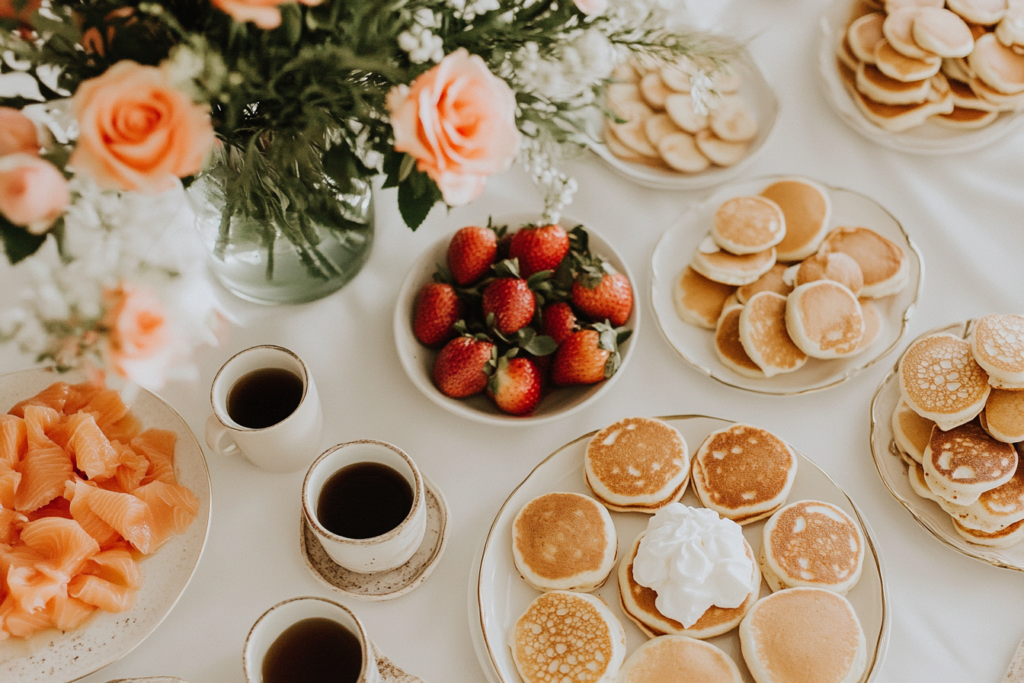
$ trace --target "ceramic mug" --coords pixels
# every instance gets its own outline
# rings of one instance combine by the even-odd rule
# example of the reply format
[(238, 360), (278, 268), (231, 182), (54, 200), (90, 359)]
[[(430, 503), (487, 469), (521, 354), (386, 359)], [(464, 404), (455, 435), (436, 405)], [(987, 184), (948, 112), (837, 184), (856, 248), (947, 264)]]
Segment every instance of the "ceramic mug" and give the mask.
[[(290, 350), (278, 346), (264, 345), (250, 348), (240, 352), (227, 361), (217, 373), (211, 388), (211, 401), (213, 413), (207, 421), (205, 437), (210, 450), (222, 455), (240, 453), (254, 465), (272, 472), (289, 472), (307, 466), (320, 447), (323, 420), (321, 405), (316, 386), (306, 364)], [(302, 394), (298, 404), (288, 416), (273, 425), (258, 428), (246, 427), (231, 417), (228, 410), (228, 396), (237, 382), (250, 373), (266, 369), (283, 369), (295, 374), (302, 382)]]
[(280, 635), (296, 623), (306, 619), (327, 619), (337, 622), (356, 637), (360, 647), (362, 658), (361, 672), (355, 683), (380, 683), (381, 679), (373, 646), (369, 639), (361, 622), (352, 612), (342, 605), (328, 599), (316, 597), (297, 597), (279, 603), (268, 610), (255, 622), (246, 639), (243, 651), (243, 665), (247, 683), (263, 683), (263, 663), (268, 651)]
[[(426, 529), (427, 515), (423, 477), (417, 466), (405, 452), (393, 445), (376, 440), (359, 440), (336, 445), (323, 453), (311, 466), (304, 480), (302, 492), (302, 508), (306, 521), (329, 556), (341, 566), (356, 572), (365, 573), (389, 570), (402, 565), (410, 560), (424, 539)], [(400, 474), (410, 486), (412, 493), (412, 503), (409, 512), (398, 525), (382, 534), (368, 538), (351, 538), (339, 535), (325, 527), (318, 518), (317, 509), (324, 486), (333, 475), (343, 468), (362, 463), (376, 463), (385, 465)]]

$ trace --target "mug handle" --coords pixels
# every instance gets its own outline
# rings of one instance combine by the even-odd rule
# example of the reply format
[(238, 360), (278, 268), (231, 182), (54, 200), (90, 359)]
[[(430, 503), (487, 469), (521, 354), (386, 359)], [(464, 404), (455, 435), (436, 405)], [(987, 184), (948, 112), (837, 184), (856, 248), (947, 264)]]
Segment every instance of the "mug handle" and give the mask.
[(218, 420), (216, 416), (211, 414), (207, 420), (205, 432), (205, 439), (208, 446), (212, 451), (220, 455), (227, 455), (239, 452), (239, 448), (232, 438), (229, 430)]

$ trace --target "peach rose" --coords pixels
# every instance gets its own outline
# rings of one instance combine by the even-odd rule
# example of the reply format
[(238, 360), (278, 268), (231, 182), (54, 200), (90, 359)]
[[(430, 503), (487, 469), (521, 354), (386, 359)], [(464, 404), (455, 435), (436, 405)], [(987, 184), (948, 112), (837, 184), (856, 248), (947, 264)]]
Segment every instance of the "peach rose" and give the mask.
[(608, 4), (608, 0), (573, 0), (576, 7), (584, 14), (588, 16), (593, 16), (602, 14), (607, 10)]
[(7, 107), (0, 107), (0, 157), (12, 154), (21, 153), (34, 154), (38, 155), (40, 147), (38, 132), (34, 123), (18, 110)]
[(61, 172), (52, 164), (32, 154), (19, 153), (0, 157), (0, 212), (12, 223), (25, 227), (34, 234), (40, 234), (46, 231), (65, 210), (71, 199), (67, 181)]
[(163, 374), (171, 354), (171, 335), (161, 300), (149, 291), (139, 289), (129, 283), (122, 283), (116, 288), (108, 290), (103, 294), (107, 308), (103, 323), (109, 333), (106, 357), (111, 367), (119, 374), (146, 386), (159, 386), (163, 384)]
[[(285, 4), (286, 0), (211, 0), (212, 4), (226, 13), (239, 23), (252, 22), (262, 29), (275, 29), (281, 24), (281, 15), (278, 5)], [(302, 4), (313, 6), (319, 5), (322, 0), (297, 0)]]
[(417, 159), (417, 168), (436, 182), (448, 206), (458, 206), (470, 202), (483, 192), (487, 177), (507, 169), (518, 152), (521, 137), (515, 122), (516, 97), (505, 81), (491, 74), (483, 60), (461, 48), (447, 56), (436, 66), (416, 79), (410, 87), (400, 86), (392, 89), (387, 98), (397, 151), (405, 152)]
[(76, 170), (91, 177), (103, 188), (130, 191), (161, 192), (174, 187), (175, 179), (197, 173), (214, 144), (214, 134), (207, 108), (191, 101), (188, 96), (171, 86), (165, 73), (157, 67), (143, 66), (131, 61), (120, 61), (100, 76), (83, 82), (73, 98), (73, 111), (80, 130), (76, 148), (69, 162)]

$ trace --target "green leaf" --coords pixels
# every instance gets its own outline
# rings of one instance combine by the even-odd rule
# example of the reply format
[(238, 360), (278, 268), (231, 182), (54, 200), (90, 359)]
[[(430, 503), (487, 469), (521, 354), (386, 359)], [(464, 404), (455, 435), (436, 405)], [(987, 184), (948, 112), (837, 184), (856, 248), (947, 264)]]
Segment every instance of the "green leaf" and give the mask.
[(441, 194), (435, 183), (424, 174), (415, 170), (407, 179), (398, 186), (398, 202), (400, 212), (408, 227), (414, 230), (420, 226), (436, 203), (442, 199)]
[(522, 346), (523, 349), (535, 356), (545, 356), (550, 354), (557, 350), (558, 344), (552, 337), (545, 335), (539, 335), (534, 337), (526, 344)]
[(280, 9), (282, 17), (281, 28), (284, 31), (287, 42), (293, 47), (297, 46), (302, 35), (303, 20), (302, 13), (297, 4), (293, 3), (280, 5)]
[(404, 182), (412, 172), (416, 164), (416, 160), (413, 156), (406, 154), (401, 163), (399, 174), (399, 182)]
[(33, 235), (24, 228), (11, 223), (4, 217), (0, 215), (0, 238), (4, 243), (4, 249), (11, 264), (15, 264), (34, 254), (46, 240), (48, 234)]

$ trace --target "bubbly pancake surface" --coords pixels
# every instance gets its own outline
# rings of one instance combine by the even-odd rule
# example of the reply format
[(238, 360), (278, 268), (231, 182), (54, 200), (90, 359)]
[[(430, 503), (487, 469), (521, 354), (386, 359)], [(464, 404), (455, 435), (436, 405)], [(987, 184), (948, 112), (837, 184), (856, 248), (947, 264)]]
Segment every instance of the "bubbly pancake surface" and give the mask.
[(989, 372), (999, 375), (996, 379), (1009, 378), (1011, 382), (1024, 375), (1024, 315), (989, 315), (978, 319), (970, 338), (971, 350), (979, 364)]
[(781, 208), (786, 220), (786, 235), (776, 247), (779, 260), (786, 261), (801, 259), (813, 254), (824, 235), (831, 212), (831, 203), (823, 188), (808, 181), (794, 178), (776, 181), (762, 191), (761, 195), (775, 202)]
[(946, 431), (933, 430), (925, 456), (924, 468), (926, 477), (937, 477), (939, 485), (952, 486), (979, 485), (993, 488), (1009, 479), (1017, 469), (1017, 455), (1012, 445), (996, 441), (991, 437), (975, 422), (970, 422)]
[(776, 573), (786, 585), (815, 585), (819, 587), (842, 587), (844, 593), (849, 587), (849, 582), (859, 575), (865, 551), (863, 537), (855, 522), (845, 512), (833, 505), (819, 501), (805, 500), (788, 505), (777, 512), (765, 527), (765, 539), (770, 560), (777, 566)]
[(988, 383), (988, 374), (976, 363), (968, 342), (947, 334), (937, 334), (918, 339), (909, 347), (900, 363), (899, 372), (901, 393), (910, 407), (920, 414), (935, 421), (948, 429), (971, 419), (982, 409), (991, 389)]
[(713, 645), (684, 636), (669, 635), (656, 638), (644, 643), (633, 652), (623, 665), (619, 683), (739, 683), (742, 678), (736, 665), (728, 655)]
[(626, 507), (635, 504), (639, 507), (653, 509), (677, 499), (688, 479), (689, 457), (687, 446), (679, 432), (664, 422), (651, 418), (634, 417), (621, 420), (599, 431), (588, 443), (585, 456), (585, 469), (588, 483), (599, 497), (614, 505)]

